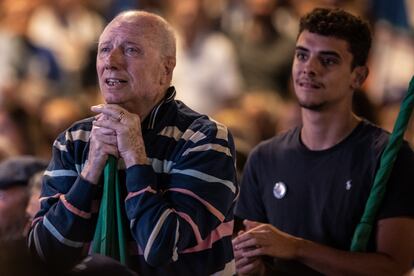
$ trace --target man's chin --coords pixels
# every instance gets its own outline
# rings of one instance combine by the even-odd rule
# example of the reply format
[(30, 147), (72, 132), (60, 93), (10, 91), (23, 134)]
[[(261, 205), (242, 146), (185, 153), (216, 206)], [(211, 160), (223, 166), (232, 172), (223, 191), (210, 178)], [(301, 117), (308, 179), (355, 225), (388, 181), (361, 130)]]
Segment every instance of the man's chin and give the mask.
[(104, 99), (107, 104), (114, 104), (121, 105), (125, 102), (120, 99), (116, 97), (107, 97), (105, 98)]
[(105, 103), (108, 104), (120, 104), (119, 101), (109, 100), (105, 100)]
[(313, 111), (323, 111), (325, 109), (326, 105), (326, 103), (325, 102), (319, 103), (309, 103), (299, 102), (300, 107), (304, 109), (307, 109)]

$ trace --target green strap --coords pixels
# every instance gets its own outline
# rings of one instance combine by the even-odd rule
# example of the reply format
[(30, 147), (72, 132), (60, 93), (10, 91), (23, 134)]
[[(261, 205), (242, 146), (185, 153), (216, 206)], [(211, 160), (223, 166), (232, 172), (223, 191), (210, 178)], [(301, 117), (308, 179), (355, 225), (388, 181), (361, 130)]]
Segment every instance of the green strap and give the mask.
[(122, 264), (127, 265), (127, 258), (126, 243), (124, 233), (125, 235), (122, 219), (122, 208), (121, 195), (118, 176), (116, 157), (110, 156), (109, 157), (104, 170), (104, 180), (103, 193), (94, 237), (92, 250), (96, 253), (114, 258), (120, 261)]
[(120, 178), (116, 177), (115, 193), (116, 205), (116, 220), (118, 232), (118, 240), (119, 256), (119, 260), (122, 264), (127, 265), (127, 252), (125, 236), (124, 237), (125, 232), (123, 221), (122, 222), (123, 215), (121, 206), (124, 204), (121, 200), (121, 195), (119, 179)]
[(403, 136), (411, 115), (414, 105), (414, 76), (410, 82), (408, 90), (406, 95), (402, 102), (398, 116), (392, 133), (381, 157), (379, 168), (375, 176), (374, 183), (367, 201), (363, 215), (360, 222), (357, 226), (353, 237), (350, 250), (356, 252), (361, 252), (366, 251), (368, 243), (378, 211), (386, 192), (386, 186), (398, 153), (403, 141)]

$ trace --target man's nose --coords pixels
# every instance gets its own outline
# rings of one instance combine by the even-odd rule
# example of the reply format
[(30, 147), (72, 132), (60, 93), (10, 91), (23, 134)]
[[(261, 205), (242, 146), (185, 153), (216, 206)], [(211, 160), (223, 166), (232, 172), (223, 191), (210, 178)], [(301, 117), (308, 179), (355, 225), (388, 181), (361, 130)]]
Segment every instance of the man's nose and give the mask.
[(314, 57), (309, 57), (309, 58), (304, 64), (303, 69), (303, 73), (311, 75), (316, 75), (319, 73), (320, 69), (320, 64), (318, 59)]
[(116, 48), (113, 48), (108, 54), (105, 60), (105, 69), (110, 69), (114, 70), (119, 69), (122, 65), (123, 63), (122, 52), (120, 49)]

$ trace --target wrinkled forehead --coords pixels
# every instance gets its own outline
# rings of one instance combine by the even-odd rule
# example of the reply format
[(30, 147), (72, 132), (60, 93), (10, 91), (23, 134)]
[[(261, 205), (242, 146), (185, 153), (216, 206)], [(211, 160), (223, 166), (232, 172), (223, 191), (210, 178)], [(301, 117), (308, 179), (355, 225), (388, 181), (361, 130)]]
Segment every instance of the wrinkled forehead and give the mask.
[(145, 18), (120, 17), (121, 18), (116, 18), (107, 25), (100, 37), (99, 42), (102, 42), (107, 40), (111, 40), (118, 36), (121, 36), (130, 40), (136, 40), (144, 38), (148, 40), (152, 41), (156, 39), (156, 34), (158, 31), (155, 25), (150, 23), (152, 22)]

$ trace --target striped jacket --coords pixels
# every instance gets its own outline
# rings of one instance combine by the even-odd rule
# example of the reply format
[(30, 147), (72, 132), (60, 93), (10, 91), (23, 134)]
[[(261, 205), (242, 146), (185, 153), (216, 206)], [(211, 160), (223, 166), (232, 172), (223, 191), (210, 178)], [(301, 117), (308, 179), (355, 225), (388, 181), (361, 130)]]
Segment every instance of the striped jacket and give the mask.
[[(196, 113), (179, 101), (174, 100), (175, 90), (171, 87), (163, 101), (153, 109), (149, 116), (142, 123), (143, 136), (150, 165), (136, 165), (126, 169), (121, 159), (118, 163), (120, 179), (124, 192), (126, 216), (130, 227), (129, 240), (130, 266), (142, 275), (231, 275), (235, 273), (234, 259), (231, 242), (231, 236), (233, 228), (233, 209), (238, 190), (236, 179), (234, 142), (226, 127), (202, 115)], [(71, 266), (88, 253), (95, 229), (100, 198), (102, 194), (102, 178), (98, 185), (93, 185), (79, 176), (87, 160), (90, 134), (93, 118), (88, 118), (74, 124), (57, 138), (53, 146), (53, 156), (44, 176), (41, 198), (41, 209), (35, 217), (29, 236), (29, 249), (48, 264), (56, 264), (61, 269)]]

